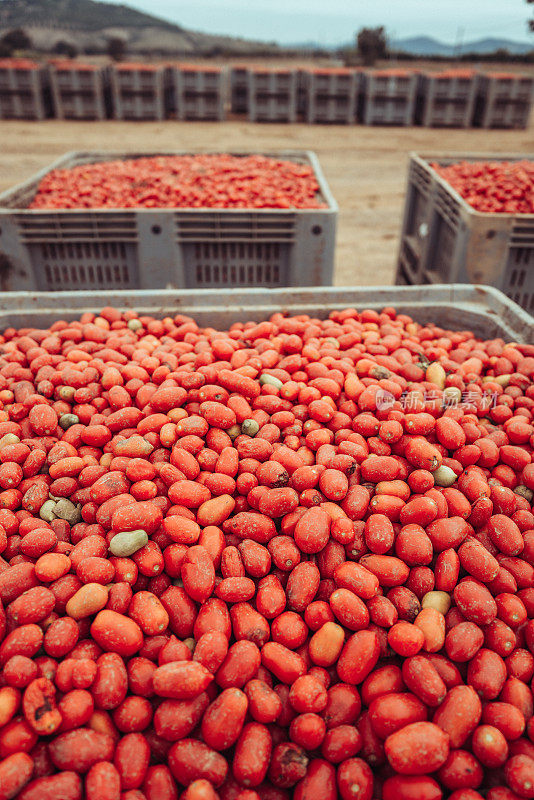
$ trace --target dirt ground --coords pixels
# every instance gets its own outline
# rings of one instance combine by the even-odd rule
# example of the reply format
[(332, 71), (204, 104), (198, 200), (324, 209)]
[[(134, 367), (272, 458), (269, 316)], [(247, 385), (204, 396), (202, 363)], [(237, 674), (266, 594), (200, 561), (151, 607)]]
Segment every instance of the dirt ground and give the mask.
[(447, 130), (416, 128), (391, 128), (356, 126), (330, 126), (255, 124), (244, 121), (210, 122), (129, 122), (111, 121), (86, 123), (52, 120), (43, 122), (0, 121), (0, 192), (26, 179), (65, 152), (71, 150), (110, 150), (130, 152), (169, 150), (200, 150), (264, 152), (288, 149), (311, 149), (317, 153), (326, 178), (339, 206), (335, 275), (335, 285), (376, 285), (393, 283), (404, 200), (408, 155), (411, 151), (431, 155), (445, 152), (510, 154), (532, 152), (534, 141), (534, 119), (528, 130), (516, 131)]

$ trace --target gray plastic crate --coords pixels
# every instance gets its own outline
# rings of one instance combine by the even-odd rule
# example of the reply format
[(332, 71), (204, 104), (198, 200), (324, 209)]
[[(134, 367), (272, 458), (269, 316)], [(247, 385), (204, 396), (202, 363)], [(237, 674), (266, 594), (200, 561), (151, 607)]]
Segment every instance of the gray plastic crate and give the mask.
[(46, 69), (42, 67), (28, 68), (12, 66), (3, 66), (0, 61), (0, 118), (8, 118), (38, 120), (44, 120), (49, 114), (50, 106), (48, 77)]
[(175, 112), (178, 119), (185, 120), (224, 120), (226, 116), (227, 78), (227, 71), (221, 68), (196, 68), (189, 66), (178, 66), (172, 70)]
[(416, 114), (416, 122), (427, 127), (454, 127), (467, 128), (472, 126), (474, 113), (477, 84), (477, 77), (473, 71), (470, 75), (465, 71), (448, 71), (444, 73), (428, 73), (420, 76)]
[(165, 91), (167, 80), (167, 70), (163, 67), (154, 69), (145, 67), (145, 65), (126, 64), (121, 66), (114, 65), (110, 70), (110, 78), (113, 115), (115, 119), (162, 120), (166, 117), (165, 98)]
[(527, 156), (501, 154), (497, 155), (468, 154), (423, 156), (411, 154), (409, 165), (403, 224), (397, 266), (397, 283), (422, 284), (470, 282), (487, 284), (496, 287), (530, 313), (534, 312), (534, 214), (483, 213), (475, 210), (442, 178), (430, 166), (431, 161), (443, 165), (466, 161), (510, 161), (530, 158)]
[(481, 75), (478, 80), (475, 119), (476, 125), (485, 128), (526, 128), (529, 120), (534, 94), (534, 77), (523, 75), (496, 74)]
[(38, 295), (26, 292), (5, 293), (0, 299), (0, 331), (9, 326), (44, 327), (59, 319), (69, 320), (77, 318), (85, 312), (96, 312), (108, 305), (158, 317), (184, 315), (192, 316), (199, 325), (225, 329), (234, 323), (252, 320), (259, 322), (282, 310), (286, 314), (305, 314), (324, 319), (333, 310), (350, 307), (361, 310), (368, 308), (379, 310), (393, 305), (398, 313), (408, 314), (421, 324), (432, 323), (451, 330), (470, 330), (483, 339), (501, 338), (522, 343), (532, 342), (534, 331), (534, 319), (493, 287), (478, 285), (437, 285), (433, 286), (341, 287), (276, 289), (266, 292), (262, 289), (229, 290), (133, 291), (46, 293)]
[(27, 210), (42, 178), (53, 169), (69, 168), (77, 165), (157, 154), (103, 152), (69, 153), (24, 183), (0, 195), (0, 291), (31, 290), (67, 291), (77, 289), (142, 289), (171, 287), (182, 288), (215, 288), (325, 285), (332, 283), (337, 208), (314, 153), (306, 150), (264, 154), (311, 165), (319, 183), (319, 198), (328, 206), (323, 209), (205, 209)]
[(341, 70), (316, 70), (305, 71), (303, 76), (304, 92), (304, 117), (309, 124), (318, 123), (352, 124), (356, 122), (357, 104), (357, 95), (359, 83), (359, 73), (351, 69)]
[(105, 87), (105, 70), (98, 68), (91, 69), (83, 68), (77, 68), (75, 64), (51, 66), (50, 71), (50, 81), (55, 117), (61, 119), (89, 119), (102, 120), (106, 118), (106, 110), (104, 93)]
[(248, 69), (248, 99), (249, 103), (248, 114), (249, 121), (278, 122), (285, 122), (292, 123), (297, 121), (297, 101), (298, 73), (294, 70), (276, 70)]
[(418, 74), (405, 71), (376, 70), (378, 71), (363, 71), (362, 76), (362, 89), (363, 101), (362, 122), (367, 125), (391, 125), (408, 126), (412, 125), (414, 120), (418, 78)]
[(249, 109), (248, 76), (247, 66), (236, 65), (230, 68), (230, 109), (232, 113), (239, 114), (247, 114)]

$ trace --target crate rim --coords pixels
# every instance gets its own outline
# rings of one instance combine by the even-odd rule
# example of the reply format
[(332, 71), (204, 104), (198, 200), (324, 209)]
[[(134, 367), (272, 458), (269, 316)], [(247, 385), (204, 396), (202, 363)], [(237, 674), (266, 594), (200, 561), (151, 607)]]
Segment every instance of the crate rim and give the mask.
[[(314, 314), (325, 318), (332, 311), (355, 306), (384, 308), (391, 304), (398, 308), (411, 307), (409, 314), (417, 320), (417, 310), (448, 307), (457, 309), (460, 317), (463, 311), (481, 319), (500, 323), (503, 333), (499, 334), (519, 343), (529, 343), (534, 333), (534, 318), (498, 289), (483, 284), (435, 284), (431, 286), (311, 287), (281, 287), (267, 290), (262, 288), (200, 289), (114, 290), (89, 290), (60, 292), (10, 292), (0, 295), (0, 327), (4, 324), (24, 326), (12, 319), (18, 315), (55, 315), (57, 319), (76, 318), (86, 311), (98, 312), (103, 306), (111, 304), (123, 309), (139, 308), (142, 312), (156, 315), (164, 313), (195, 315), (224, 311), (231, 315), (259, 314), (263, 316), (281, 312), (285, 314)], [(459, 320), (459, 329), (469, 329), (470, 324)]]
[(452, 187), (450, 183), (437, 173), (432, 167), (430, 162), (449, 162), (449, 164), (444, 163), (445, 166), (463, 161), (510, 161), (533, 160), (533, 156), (529, 154), (510, 153), (441, 153), (430, 155), (422, 154), (412, 151), (409, 155), (409, 164), (414, 161), (429, 171), (433, 178), (459, 202), (463, 210), (479, 219), (488, 220), (493, 220), (497, 217), (508, 220), (516, 219), (534, 221), (534, 213), (502, 212), (482, 212), (474, 208)]
[[(152, 214), (156, 212), (161, 213), (210, 214), (214, 213), (248, 215), (253, 214), (312, 215), (318, 212), (329, 213), (337, 213), (339, 209), (321, 168), (317, 154), (311, 150), (282, 150), (278, 152), (270, 152), (260, 153), (256, 150), (235, 152), (200, 149), (196, 152), (186, 151), (151, 151), (126, 153), (114, 150), (106, 151), (99, 150), (91, 151), (68, 151), (24, 181), (0, 193), (0, 216), (4, 214), (22, 214), (32, 216), (43, 214), (65, 214), (75, 216), (89, 213), (108, 214), (127, 213)], [(74, 158), (97, 156), (104, 156), (110, 160), (126, 160), (154, 156), (172, 156), (175, 155), (229, 155), (240, 156), (259, 155), (290, 160), (294, 158), (306, 159), (313, 170), (319, 186), (319, 194), (326, 204), (326, 208), (319, 209), (235, 208), (184, 208), (180, 207), (132, 208), (96, 208), (80, 209), (51, 208), (35, 209), (8, 207), (4, 204), (12, 195), (29, 189), (31, 184), (38, 183), (53, 170), (66, 168), (65, 163)]]

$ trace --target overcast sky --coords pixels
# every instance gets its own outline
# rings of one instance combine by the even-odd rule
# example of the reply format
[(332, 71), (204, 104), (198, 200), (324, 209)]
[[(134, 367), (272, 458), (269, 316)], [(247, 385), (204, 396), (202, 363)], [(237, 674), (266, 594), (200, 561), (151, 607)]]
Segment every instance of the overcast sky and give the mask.
[(533, 9), (523, 0), (325, 0), (226, 0), (111, 0), (111, 2), (121, 2), (196, 30), (287, 43), (315, 41), (325, 44), (338, 44), (352, 39), (353, 33), (363, 26), (385, 25), (390, 38), (403, 38), (415, 35), (430, 35), (445, 42), (454, 43), (488, 37), (506, 38), (523, 42), (534, 39), (527, 31), (527, 20)]

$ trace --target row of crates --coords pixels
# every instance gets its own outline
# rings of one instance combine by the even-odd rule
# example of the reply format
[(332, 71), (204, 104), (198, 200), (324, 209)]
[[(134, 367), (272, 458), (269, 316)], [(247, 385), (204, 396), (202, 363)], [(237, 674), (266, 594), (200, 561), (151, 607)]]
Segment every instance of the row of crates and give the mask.
[(490, 285), (498, 289), (530, 313), (534, 315), (534, 214), (504, 213), (489, 213), (476, 210), (462, 197), (431, 167), (432, 162), (444, 166), (459, 162), (532, 160), (528, 155), (481, 154), (421, 155), (412, 153), (410, 157), (404, 211), (397, 264), (396, 283), (406, 285), (423, 285), (469, 283)]
[(231, 111), (237, 114), (248, 114), (251, 120), (259, 119), (257, 111), (258, 98), (271, 100), (272, 120), (293, 122), (300, 118), (309, 123), (323, 123), (382, 125), (441, 127), (522, 128), (527, 127), (534, 94), (534, 76), (508, 73), (477, 73), (472, 70), (448, 70), (443, 72), (425, 73), (399, 69), (391, 70), (320, 69), (310, 70), (255, 70), (242, 66), (231, 70)]
[(163, 120), (170, 116), (180, 119), (224, 119), (226, 110), (226, 77), (223, 68), (186, 65), (173, 66), (125, 63), (108, 67), (100, 67), (75, 61), (58, 61), (45, 66), (25, 60), (0, 60), (0, 118), (15, 118), (40, 120), (50, 117), (63, 119), (98, 120), (109, 118), (143, 120)]
[(527, 128), (534, 92), (534, 77), (520, 74), (504, 73), (478, 74), (472, 71), (451, 71), (436, 75), (427, 74), (420, 76), (415, 112), (415, 120), (417, 124), (436, 127)]
[(368, 71), (338, 68), (334, 69), (297, 70), (285, 69), (256, 69), (243, 66), (233, 68), (231, 72), (231, 111), (237, 114), (247, 114), (250, 120), (295, 122), (300, 118), (309, 123), (368, 124), (411, 124), (417, 85), (417, 75), (390, 71)]
[(0, 60), (0, 118), (43, 119), (48, 116), (73, 119), (162, 119), (224, 120), (228, 112), (247, 115), (249, 121), (327, 123), (440, 127), (523, 128), (527, 126), (534, 92), (534, 76), (509, 73), (477, 73), (471, 70), (448, 70), (443, 72), (425, 73), (399, 69), (377, 70), (323, 68), (300, 70), (242, 65), (229, 68), (184, 63), (170, 67), (163, 64), (121, 64), (110, 67), (99, 67), (74, 61), (57, 62), (44, 66), (28, 61)]

